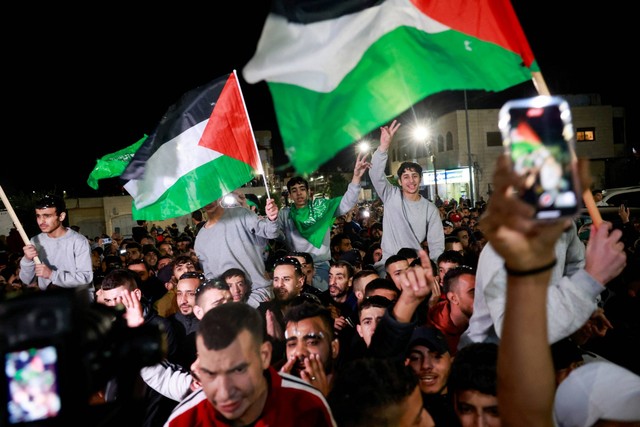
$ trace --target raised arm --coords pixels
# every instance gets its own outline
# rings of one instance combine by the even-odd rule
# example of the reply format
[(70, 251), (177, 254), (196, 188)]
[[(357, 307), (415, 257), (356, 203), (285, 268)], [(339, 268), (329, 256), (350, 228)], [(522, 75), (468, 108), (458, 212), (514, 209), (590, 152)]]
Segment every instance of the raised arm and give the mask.
[(503, 426), (553, 426), (552, 412), (555, 389), (555, 379), (550, 349), (548, 343), (546, 310), (547, 288), (555, 261), (554, 244), (571, 220), (542, 223), (534, 220), (534, 208), (518, 199), (513, 190), (521, 185), (521, 180), (511, 171), (509, 159), (504, 154), (498, 160), (494, 176), (495, 190), (482, 220), (482, 228), (497, 253), (504, 258), (507, 271), (507, 298), (505, 310), (505, 322), (498, 356), (498, 396)]

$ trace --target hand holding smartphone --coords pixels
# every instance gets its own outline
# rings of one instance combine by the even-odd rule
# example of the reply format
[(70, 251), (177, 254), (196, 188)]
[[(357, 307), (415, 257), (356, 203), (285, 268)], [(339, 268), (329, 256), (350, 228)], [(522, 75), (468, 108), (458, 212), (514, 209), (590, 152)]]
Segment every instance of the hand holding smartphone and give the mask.
[(514, 171), (523, 177), (524, 185), (520, 193), (522, 199), (536, 208), (536, 218), (542, 220), (551, 220), (573, 216), (577, 213), (580, 205), (577, 166), (577, 158), (575, 154), (573, 125), (569, 105), (563, 98), (555, 96), (537, 96), (530, 98), (512, 100), (503, 105), (499, 114), (499, 126), (502, 134), (505, 151), (510, 155)]

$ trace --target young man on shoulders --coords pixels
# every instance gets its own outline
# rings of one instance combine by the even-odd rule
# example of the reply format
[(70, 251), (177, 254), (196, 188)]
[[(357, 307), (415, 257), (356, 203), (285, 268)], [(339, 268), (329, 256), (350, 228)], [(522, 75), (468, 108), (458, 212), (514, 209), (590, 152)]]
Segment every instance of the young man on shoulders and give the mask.
[(406, 246), (418, 250), (422, 249), (421, 243), (426, 241), (429, 249), (429, 257), (435, 261), (444, 249), (444, 233), (442, 223), (438, 209), (435, 204), (426, 199), (419, 193), (422, 176), (422, 167), (416, 163), (403, 162), (397, 172), (399, 187), (392, 184), (387, 180), (385, 169), (388, 158), (388, 151), (394, 135), (400, 126), (395, 119), (390, 126), (381, 127), (380, 145), (372, 156), (370, 179), (384, 206), (383, 227), (384, 231), (381, 243), (383, 254), (382, 260), (375, 265), (380, 274), (384, 270), (385, 260)]

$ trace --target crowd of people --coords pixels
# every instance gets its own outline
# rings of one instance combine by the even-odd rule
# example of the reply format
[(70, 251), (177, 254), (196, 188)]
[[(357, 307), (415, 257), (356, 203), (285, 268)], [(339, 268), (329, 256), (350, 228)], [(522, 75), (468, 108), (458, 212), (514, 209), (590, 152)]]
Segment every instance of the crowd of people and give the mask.
[[(621, 206), (622, 229), (606, 222), (591, 229), (588, 240), (580, 239), (575, 222), (570, 219), (547, 222), (534, 221), (532, 209), (511, 191), (520, 184), (504, 158), (498, 159), (494, 180), (495, 191), (487, 202), (427, 200), (420, 192), (421, 166), (407, 161), (397, 169), (397, 186), (386, 179), (387, 152), (400, 125), (397, 121), (381, 128), (380, 143), (369, 162), (365, 153), (357, 157), (351, 182), (344, 195), (313, 199), (307, 180), (297, 176), (287, 182), (289, 202), (279, 206), (270, 198), (261, 209), (257, 200), (235, 191), (236, 205), (230, 209), (217, 199), (193, 214), (193, 226), (164, 230), (140, 220), (129, 239), (116, 234), (91, 239), (64, 225), (66, 211), (63, 199), (50, 195), (37, 202), (34, 212), (41, 231), (17, 253), (9, 252), (3, 269), (4, 293), (39, 292), (83, 286), (89, 288), (96, 303), (119, 308), (130, 328), (146, 323), (158, 324), (166, 337), (167, 351), (163, 362), (142, 368), (137, 378), (141, 425), (148, 426), (442, 426), (579, 426), (638, 425), (640, 421), (640, 226)], [(94, 405), (116, 401), (125, 394), (115, 377), (89, 398)], [(379, 198), (366, 206), (358, 204), (361, 179), (367, 172)]]

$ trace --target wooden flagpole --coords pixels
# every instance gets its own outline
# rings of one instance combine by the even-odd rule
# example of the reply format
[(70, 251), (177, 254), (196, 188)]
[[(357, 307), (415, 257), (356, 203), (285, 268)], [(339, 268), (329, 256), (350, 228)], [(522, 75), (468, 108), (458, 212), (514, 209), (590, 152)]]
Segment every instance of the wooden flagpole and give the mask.
[[(590, 187), (587, 183), (590, 183), (590, 175), (586, 181), (581, 175), (582, 180), (582, 184), (585, 188), (582, 189), (582, 197), (585, 205), (594, 225), (598, 228), (602, 222), (602, 217), (595, 203)], [(532, 72), (532, 77), (533, 83), (539, 95), (550, 95), (550, 92), (542, 75), (541, 72)]]
[[(20, 234), (22, 238), (25, 245), (30, 245), (31, 243), (29, 238), (23, 228), (4, 191), (1, 185), (0, 187), (0, 196), (5, 206), (11, 217), (13, 222)], [(33, 259), (37, 264), (41, 263), (37, 256)]]

